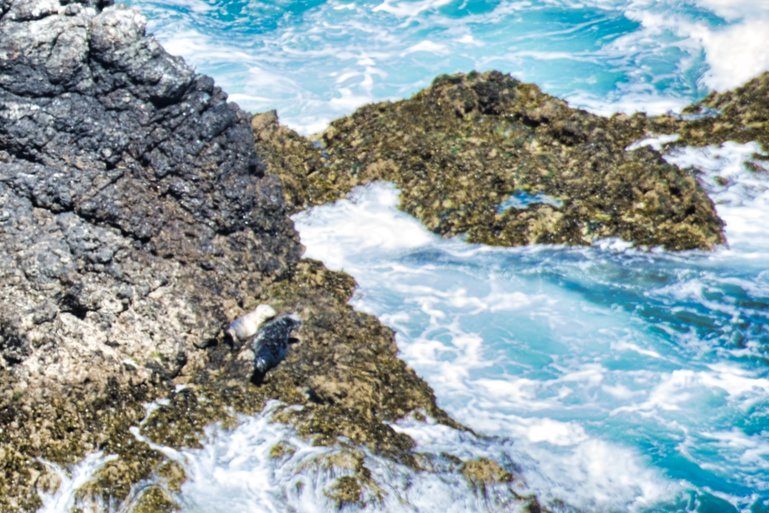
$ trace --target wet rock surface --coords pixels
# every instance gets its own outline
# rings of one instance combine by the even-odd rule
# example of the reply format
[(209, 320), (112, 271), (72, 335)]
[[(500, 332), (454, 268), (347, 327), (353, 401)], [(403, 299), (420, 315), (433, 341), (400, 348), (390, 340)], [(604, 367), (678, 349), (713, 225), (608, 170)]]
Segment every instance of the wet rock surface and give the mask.
[[(98, 13), (80, 4), (13, 1), (0, 23), (0, 194), (2, 198), (3, 350), (5, 367), (20, 375), (44, 375), (56, 380), (83, 382), (81, 358), (121, 359), (132, 357), (139, 368), (145, 367), (148, 350), (158, 352), (157, 372), (174, 375), (188, 348), (214, 342), (226, 315), (223, 297), (239, 305), (258, 293), (266, 277), (278, 276), (300, 257), (300, 244), (284, 209), (278, 180), (264, 172), (248, 142), (251, 136), (244, 116), (207, 77), (196, 75), (186, 64), (164, 52), (154, 39), (144, 37), (143, 20), (131, 9), (110, 8)], [(77, 350), (59, 341), (72, 339), (81, 340)]]
[(717, 144), (729, 140), (742, 143), (757, 141), (765, 151), (769, 151), (769, 72), (765, 72), (736, 89), (721, 93), (713, 93), (701, 101), (685, 109), (682, 116), (671, 119), (659, 118), (652, 120), (681, 135), (679, 144), (704, 145)]
[(351, 116), (335, 121), (313, 143), (280, 126), (272, 113), (257, 115), (252, 121), (260, 154), (283, 180), (286, 199), (300, 209), (341, 197), (353, 187), (377, 180), (393, 181), (401, 190), (401, 207), (424, 222), (428, 228), (444, 236), (466, 234), (469, 241), (497, 245), (519, 245), (539, 243), (589, 244), (599, 238), (618, 237), (641, 246), (660, 246), (675, 250), (712, 247), (724, 242), (723, 227), (709, 198), (697, 183), (693, 174), (666, 163), (659, 153), (649, 148), (627, 151), (626, 147), (643, 134), (645, 120), (619, 115), (609, 119), (571, 108), (563, 101), (541, 92), (535, 85), (523, 83), (497, 72), (437, 77), (432, 86), (408, 100), (364, 106)]
[[(34, 511), (40, 503), (38, 493), (58, 486), (47, 462), (68, 466), (94, 451), (117, 455), (80, 494), (122, 500), (141, 479), (166, 472), (178, 483), (184, 478), (162, 455), (128, 431), (142, 421), (147, 403), (166, 396), (169, 403), (144, 422), (149, 437), (174, 446), (195, 445), (204, 426), (240, 411), (258, 411), (269, 398), (304, 407), (285, 415), (304, 435), (329, 443), (340, 436), (407, 459), (413, 443), (385, 423), (417, 408), (450, 422), (436, 407), (430, 389), (397, 358), (392, 333), (369, 316), (354, 312), (346, 303), (355, 283), (348, 277), (327, 272), (321, 265), (299, 260), (302, 249), (284, 204), (279, 179), (268, 173), (255, 153), (248, 118), (208, 77), (199, 75), (144, 34), (144, 21), (135, 11), (110, 5), (107, 1), (1, 0), (0, 9), (0, 369), (0, 511)], [(224, 334), (229, 322), (263, 302), (302, 314), (301, 338), (279, 367), (270, 372), (261, 388), (250, 383), (254, 352)], [(156, 487), (141, 496), (136, 511), (173, 511), (173, 498)]]
[[(510, 245), (538, 242), (588, 243), (598, 237), (619, 236), (636, 243), (680, 249), (710, 247), (723, 241), (720, 222), (690, 173), (668, 165), (650, 148), (627, 152), (623, 148), (646, 134), (684, 123), (671, 117), (617, 116), (609, 120), (578, 111), (528, 85), (496, 73), (443, 77), (410, 101), (369, 106), (335, 123), (314, 143), (279, 125), (274, 113), (248, 119), (207, 76), (200, 76), (145, 35), (143, 18), (106, 0), (0, 0), (0, 451), (0, 511), (33, 511), (40, 505), (39, 493), (59, 486), (46, 461), (67, 466), (96, 451), (115, 456), (79, 494), (83, 500), (108, 497), (119, 504), (148, 475), (158, 481), (133, 498), (133, 511), (173, 511), (185, 471), (144, 441), (175, 447), (198, 446), (204, 428), (214, 422), (235, 423), (238, 413), (259, 413), (271, 399), (286, 405), (275, 416), (317, 444), (361, 446), (418, 470), (431, 471), (411, 438), (393, 429), (390, 423), (411, 414), (462, 429), (437, 407), (431, 389), (398, 358), (392, 331), (347, 304), (356, 284), (350, 277), (301, 258), (301, 246), (287, 213), (339, 198), (356, 185), (379, 179), (393, 180), (403, 191), (403, 207), (442, 235), (466, 233), (471, 240)], [(254, 352), (250, 344), (225, 334), (230, 321), (264, 303), (280, 314), (295, 313), (303, 322), (293, 334), (298, 340), (258, 386), (253, 383)], [(351, 471), (327, 492), (340, 508), (381, 493), (359, 457), (329, 463)], [(462, 476), (481, 493), (515, 481), (514, 470), (487, 458), (456, 462), (447, 470)], [(754, 110), (742, 108), (738, 95), (708, 99), (746, 123)], [(536, 500), (511, 494), (537, 512)], [(146, 418), (146, 405), (160, 399), (154, 412)], [(761, 82), (745, 91), (763, 91)], [(141, 424), (140, 437), (130, 431)]]

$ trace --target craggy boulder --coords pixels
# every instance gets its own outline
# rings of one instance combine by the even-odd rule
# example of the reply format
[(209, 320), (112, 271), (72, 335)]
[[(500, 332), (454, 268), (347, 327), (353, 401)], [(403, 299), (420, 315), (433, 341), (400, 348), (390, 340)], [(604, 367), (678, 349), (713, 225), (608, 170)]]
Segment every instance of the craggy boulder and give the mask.
[(641, 247), (659, 246), (676, 250), (713, 247), (724, 242), (723, 227), (711, 201), (691, 173), (666, 163), (659, 153), (649, 148), (626, 150), (641, 133), (636, 119), (626, 116), (606, 118), (568, 107), (566, 102), (541, 92), (535, 85), (522, 83), (498, 72), (438, 77), (431, 86), (405, 101), (367, 105), (350, 116), (333, 122), (314, 144), (278, 124), (272, 113), (257, 115), (252, 121), (260, 154), (283, 180), (286, 198), (299, 209), (343, 196), (353, 187), (377, 180), (393, 181), (401, 190), (401, 207), (424, 222), (427, 227), (444, 236), (466, 234), (469, 241), (497, 245), (519, 245), (535, 243), (588, 244), (600, 238), (619, 237)]
[[(0, 512), (37, 511), (43, 494), (55, 491), (62, 483), (51, 465), (67, 467), (96, 452), (110, 457), (76, 493), (74, 509), (92, 510), (98, 502), (138, 513), (175, 511), (185, 470), (146, 441), (178, 448), (199, 445), (205, 427), (215, 422), (236, 422), (239, 414), (254, 414), (276, 399), (282, 406), (279, 418), (316, 443), (356, 445), (416, 467), (414, 440), (391, 426), (407, 414), (424, 415), (458, 428), (437, 406), (430, 387), (399, 359), (393, 333), (371, 316), (354, 311), (348, 302), (356, 283), (347, 275), (326, 270), (319, 262), (300, 260), (301, 248), (285, 205), (279, 178), (268, 173), (255, 152), (248, 119), (208, 77), (198, 75), (144, 34), (144, 21), (135, 11), (107, 5), (107, 1), (0, 0), (0, 359)], [(250, 344), (226, 334), (228, 323), (264, 302), (281, 314), (294, 313), (302, 320), (297, 342), (258, 387), (252, 381), (255, 356)], [(341, 504), (357, 500), (354, 491), (376, 487), (363, 464), (330, 495)]]
[(144, 21), (134, 10), (106, 6), (104, 1), (3, 0), (0, 4), (0, 372), (0, 473), (0, 510), (26, 509), (20, 497), (29, 497), (40, 469), (33, 456), (60, 462), (77, 460), (135, 421), (156, 387), (170, 385), (189, 361), (203, 358), (204, 349), (222, 339), (222, 324), (248, 308), (265, 287), (284, 274), (299, 259), (301, 247), (283, 203), (279, 180), (266, 173), (255, 154), (248, 119), (208, 77), (198, 75), (180, 59), (171, 56), (144, 32)]

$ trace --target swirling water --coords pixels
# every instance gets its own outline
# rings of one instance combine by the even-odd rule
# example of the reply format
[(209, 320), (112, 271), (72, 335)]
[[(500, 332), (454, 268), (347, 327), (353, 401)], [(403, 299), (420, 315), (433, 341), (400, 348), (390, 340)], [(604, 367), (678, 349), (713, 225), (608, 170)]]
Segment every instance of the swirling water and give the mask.
[(498, 69), (540, 85), (546, 91), (598, 111), (635, 110), (664, 111), (687, 103), (712, 88), (729, 88), (769, 67), (765, 42), (769, 29), (769, 4), (762, 0), (207, 0), (129, 0), (130, 4), (140, 7), (167, 48), (207, 72), (248, 111), (277, 109), (285, 123), (310, 133), (365, 102), (406, 97), (429, 84), (436, 75), (447, 72)]
[[(437, 238), (396, 208), (398, 191), (386, 183), (359, 190), (349, 199), (295, 217), (308, 255), (351, 273), (361, 285), (353, 302), (397, 330), (400, 353), (434, 388), (440, 404), (459, 420), (493, 439), (471, 440), (408, 420), (397, 427), (413, 435), (423, 450), (487, 454), (514, 461), (530, 487), (552, 505), (562, 502), (585, 511), (769, 511), (769, 232), (769, 180), (743, 166), (760, 147), (730, 143), (718, 148), (680, 150), (666, 157), (677, 164), (698, 166), (726, 224), (730, 245), (713, 253), (641, 251), (611, 240), (589, 248), (541, 246), (511, 249), (490, 248)], [(212, 76), (242, 106), (253, 111), (277, 109), (283, 121), (304, 132), (313, 132), (364, 102), (405, 97), (425, 86), (439, 73), (493, 68), (509, 72), (573, 103), (599, 112), (677, 109), (711, 90), (731, 87), (769, 67), (769, 2), (752, 0), (237, 0), (132, 0), (148, 17), (151, 29), (169, 49)], [(268, 441), (294, 436), (260, 418), (248, 420), (232, 434), (212, 429), (206, 450), (173, 455), (185, 464), (191, 479), (183, 491), (184, 511), (326, 511), (322, 486), (298, 487), (276, 467), (263, 453)], [(440, 486), (376, 460), (371, 466), (404, 502), (382, 506), (385, 511), (507, 511), (455, 496), (462, 488), (444, 480)], [(298, 461), (319, 452), (292, 438)]]

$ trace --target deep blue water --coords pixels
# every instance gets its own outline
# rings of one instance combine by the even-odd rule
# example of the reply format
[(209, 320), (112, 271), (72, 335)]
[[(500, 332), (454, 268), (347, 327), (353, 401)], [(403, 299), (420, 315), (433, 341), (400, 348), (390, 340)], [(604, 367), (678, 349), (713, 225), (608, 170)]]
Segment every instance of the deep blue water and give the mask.
[[(697, 511), (702, 512), (769, 511), (769, 227), (769, 181), (743, 167), (757, 146), (728, 144), (721, 148), (681, 151), (667, 157), (675, 163), (698, 166), (726, 224), (730, 246), (709, 254), (636, 250), (616, 240), (589, 248), (541, 247), (496, 250), (437, 238), (394, 208), (398, 192), (384, 184), (358, 192), (354, 200), (316, 209), (296, 219), (309, 255), (350, 272), (361, 284), (354, 303), (396, 329), (402, 356), (434, 387), (439, 403), (461, 421), (496, 439), (482, 449), (517, 460), (529, 486), (553, 504), (557, 498), (585, 511)], [(712, 0), (440, 0), (310, 1), (132, 0), (149, 18), (150, 28), (167, 47), (210, 75), (243, 107), (252, 111), (277, 109), (283, 121), (304, 132), (318, 131), (329, 121), (368, 101), (408, 97), (442, 72), (500, 69), (597, 112), (677, 109), (712, 90), (728, 88), (769, 67), (769, 2)], [(528, 200), (514, 197), (506, 208), (525, 208)], [(435, 440), (413, 427), (416, 439)], [(714, 176), (730, 177), (728, 185), (719, 185)]]

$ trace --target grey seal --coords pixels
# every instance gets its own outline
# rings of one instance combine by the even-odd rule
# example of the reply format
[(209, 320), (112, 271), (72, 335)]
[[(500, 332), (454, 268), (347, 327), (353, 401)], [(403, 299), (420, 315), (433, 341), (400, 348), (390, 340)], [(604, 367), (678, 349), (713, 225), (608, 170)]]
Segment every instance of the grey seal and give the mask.
[(226, 331), (234, 341), (244, 341), (254, 336), (262, 324), (269, 319), (275, 317), (277, 314), (273, 307), (267, 304), (260, 304), (253, 310), (239, 317), (230, 323)]
[(291, 336), (292, 332), (300, 326), (301, 322), (297, 316), (292, 314), (288, 314), (279, 316), (263, 325), (259, 330), (252, 343), (252, 347), (255, 356), (254, 363), (254, 373), (251, 380), (258, 385), (262, 383), (267, 372), (278, 365), (287, 355), (290, 344), (298, 342), (296, 338)]

